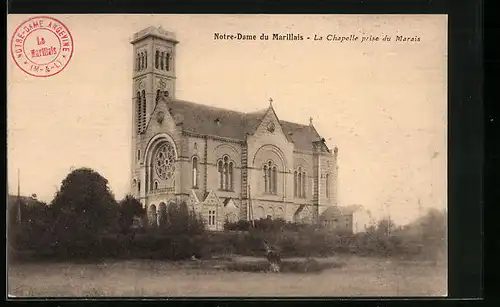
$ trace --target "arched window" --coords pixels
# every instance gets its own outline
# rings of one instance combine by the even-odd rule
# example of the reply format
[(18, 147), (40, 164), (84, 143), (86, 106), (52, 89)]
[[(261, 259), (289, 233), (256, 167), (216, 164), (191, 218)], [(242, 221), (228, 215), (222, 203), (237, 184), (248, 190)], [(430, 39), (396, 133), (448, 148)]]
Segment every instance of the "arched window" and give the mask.
[(303, 197), (302, 196), (302, 188), (301, 190), (302, 184), (302, 173), (300, 168), (299, 167), (298, 177), (298, 181), (297, 179), (298, 184), (297, 184), (298, 186), (298, 190), (299, 188), (298, 194), (297, 192), (299, 198)]
[(268, 172), (268, 176), (267, 189), (268, 193), (272, 193), (272, 163), (270, 160), (268, 163), (268, 169), (267, 167)]
[(144, 54), (142, 51), (140, 54), (140, 70), (143, 70), (144, 68)]
[(158, 181), (155, 181), (154, 184), (154, 190), (157, 190), (158, 188)]
[(139, 194), (141, 190), (141, 183), (139, 180), (137, 183), (137, 188)]
[(227, 156), (226, 155), (223, 159), (224, 163), (223, 167), (224, 173), (224, 181), (223, 188), (224, 190), (228, 190), (229, 180), (229, 171), (228, 160), (229, 160)]
[(148, 59), (147, 52), (146, 50), (144, 56), (145, 54), (145, 66), (143, 67), (147, 68), (148, 63)]
[(170, 71), (170, 53), (167, 53), (166, 56), (166, 70), (169, 71)]
[(277, 168), (272, 161), (268, 161), (268, 162), (264, 164), (263, 168), (264, 176), (264, 189), (265, 193), (272, 194), (277, 194)]
[(135, 66), (136, 71), (139, 71), (140, 69), (140, 54), (137, 54), (136, 57), (136, 66), (135, 64), (136, 68)]
[(142, 122), (141, 105), (141, 96), (140, 92), (137, 92), (137, 120), (136, 118), (137, 124), (137, 133), (140, 133), (141, 131), (141, 127), (142, 125), (141, 120)]
[(273, 168), (272, 185), (272, 193), (277, 194), (277, 169), (275, 165)]
[(296, 171), (294, 171), (294, 197), (301, 198), (305, 198), (306, 196), (306, 191), (307, 177), (305, 171), (303, 171), (302, 167), (298, 167)]
[(224, 155), (217, 163), (220, 176), (220, 189), (223, 190), (228, 191), (232, 191), (233, 189), (234, 171), (234, 162), (230, 160), (229, 156)]
[(219, 159), (218, 166), (219, 177), (219, 182), (220, 190), (223, 190), (223, 162), (220, 160)]
[(266, 165), (265, 164), (263, 168), (264, 176), (264, 187), (265, 193), (268, 193), (268, 166)]
[(160, 51), (156, 50), (155, 57), (155, 68), (158, 69), (159, 67), (159, 52)]
[(228, 190), (233, 190), (233, 162), (229, 162), (229, 169), (228, 173), (229, 177), (228, 184)]
[(294, 186), (293, 190), (294, 196), (295, 197), (299, 196), (297, 194), (297, 184), (298, 176), (297, 171), (294, 171)]
[(192, 184), (193, 188), (197, 188), (198, 186), (198, 159), (197, 157), (193, 157), (192, 162)]
[(142, 100), (141, 98), (142, 105), (141, 110), (142, 116), (141, 121), (142, 123), (141, 130), (144, 131), (146, 124), (146, 101), (145, 90), (142, 90)]
[(302, 179), (301, 183), (302, 185), (301, 196), (302, 198), (306, 198), (306, 188), (307, 180), (306, 173), (304, 172), (302, 172)]
[(326, 197), (329, 198), (330, 198), (330, 181), (329, 174), (326, 174), (325, 179), (325, 185)]
[(161, 59), (160, 66), (161, 70), (164, 70), (164, 52), (161, 52)]

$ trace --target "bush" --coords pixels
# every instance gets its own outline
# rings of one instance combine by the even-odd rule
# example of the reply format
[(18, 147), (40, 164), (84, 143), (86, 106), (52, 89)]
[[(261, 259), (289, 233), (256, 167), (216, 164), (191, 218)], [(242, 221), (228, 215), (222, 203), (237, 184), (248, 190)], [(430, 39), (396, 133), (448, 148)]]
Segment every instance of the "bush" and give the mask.
[(172, 235), (184, 235), (182, 234), (199, 235), (204, 234), (206, 228), (202, 217), (198, 214), (193, 211), (188, 209), (187, 204), (183, 202), (178, 204), (176, 203), (172, 203), (168, 206), (165, 218), (165, 223), (160, 227), (160, 231), (165, 234)]

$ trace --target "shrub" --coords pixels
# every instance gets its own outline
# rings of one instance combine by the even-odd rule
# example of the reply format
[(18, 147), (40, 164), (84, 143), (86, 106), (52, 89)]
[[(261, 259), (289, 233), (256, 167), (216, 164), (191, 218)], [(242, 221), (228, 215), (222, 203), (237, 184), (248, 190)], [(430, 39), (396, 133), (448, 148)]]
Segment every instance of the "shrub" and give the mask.
[(180, 235), (184, 234), (199, 235), (204, 234), (206, 228), (203, 219), (200, 214), (198, 214), (193, 211), (188, 209), (187, 204), (183, 202), (181, 203), (172, 203), (168, 206), (167, 211), (166, 218), (166, 222), (163, 227), (160, 228), (163, 233), (171, 235)]

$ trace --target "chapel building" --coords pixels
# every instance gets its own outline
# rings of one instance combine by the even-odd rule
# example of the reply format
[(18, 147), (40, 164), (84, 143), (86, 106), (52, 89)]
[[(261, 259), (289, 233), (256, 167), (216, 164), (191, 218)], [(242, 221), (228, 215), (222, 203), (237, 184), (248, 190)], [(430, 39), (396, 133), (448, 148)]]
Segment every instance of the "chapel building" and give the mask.
[(263, 218), (282, 218), (289, 221), (316, 222), (321, 213), (329, 207), (337, 205), (337, 148), (330, 150), (312, 124), (304, 125), (281, 120), (274, 111), (271, 99), (268, 108), (249, 114), (176, 99), (175, 94), (176, 67), (175, 62), (177, 41), (174, 34), (159, 28), (149, 27), (135, 34), (132, 40), (134, 59), (132, 102), (134, 106), (132, 140), (131, 192), (147, 210), (149, 223), (158, 224), (170, 203), (185, 201), (189, 207), (202, 215), (210, 230), (222, 230), (225, 221), (249, 220)]

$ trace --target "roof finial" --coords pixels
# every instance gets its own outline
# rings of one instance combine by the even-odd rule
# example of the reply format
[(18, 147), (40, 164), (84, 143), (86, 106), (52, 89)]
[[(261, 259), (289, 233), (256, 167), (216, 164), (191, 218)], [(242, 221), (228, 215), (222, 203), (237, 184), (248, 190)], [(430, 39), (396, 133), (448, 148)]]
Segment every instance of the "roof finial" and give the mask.
[(312, 126), (313, 124), (313, 119), (311, 116), (309, 119), (309, 125)]
[(272, 105), (273, 99), (271, 98), (269, 98), (269, 102), (271, 106)]

